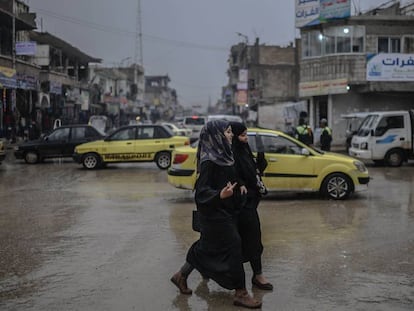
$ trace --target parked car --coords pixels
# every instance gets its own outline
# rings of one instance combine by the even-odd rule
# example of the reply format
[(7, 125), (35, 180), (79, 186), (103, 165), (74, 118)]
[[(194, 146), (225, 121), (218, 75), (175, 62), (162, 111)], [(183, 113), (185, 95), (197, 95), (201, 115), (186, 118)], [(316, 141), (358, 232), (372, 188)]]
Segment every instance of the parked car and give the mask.
[[(269, 192), (308, 192), (317, 192), (326, 197), (334, 199), (346, 199), (352, 192), (366, 190), (370, 179), (368, 171), (363, 163), (349, 156), (328, 152), (322, 152), (306, 145), (281, 131), (253, 128), (248, 130), (249, 143), (253, 152), (263, 151), (268, 164), (263, 176), (263, 180)], [(168, 182), (175, 187), (183, 189), (193, 189), (196, 177), (196, 158), (197, 144), (195, 143), (190, 146), (178, 148), (173, 152), (173, 162), (168, 171)]]
[(191, 142), (192, 142), (196, 141), (199, 137), (200, 132), (202, 128), (207, 122), (207, 117), (194, 115), (195, 116), (188, 116), (184, 117), (183, 121), (183, 125), (187, 128), (191, 129), (192, 131), (190, 138)]
[(183, 136), (190, 137), (192, 133), (192, 129), (183, 127), (180, 127), (172, 123), (165, 122), (161, 124), (164, 125), (171, 129), (174, 133), (175, 135), (179, 136)]
[(104, 139), (93, 142), (80, 145), (76, 147), (72, 158), (78, 163), (83, 165), (87, 169), (95, 169), (103, 166), (109, 163), (132, 162), (155, 162), (160, 169), (167, 169), (171, 164), (171, 152), (177, 147), (189, 144), (189, 137), (175, 136), (173, 132), (167, 127), (162, 125), (128, 125), (118, 129)]
[(0, 165), (1, 163), (5, 158), (6, 156), (5, 149), (5, 143), (1, 138), (0, 141)]
[(32, 164), (40, 162), (47, 158), (57, 158), (72, 157), (75, 147), (80, 144), (87, 142), (93, 141), (98, 139), (102, 139), (105, 135), (101, 132), (92, 126), (84, 124), (80, 125), (70, 125), (58, 127), (47, 135), (37, 140), (26, 141), (15, 146), (14, 155), (16, 159), (24, 159), (26, 163)]

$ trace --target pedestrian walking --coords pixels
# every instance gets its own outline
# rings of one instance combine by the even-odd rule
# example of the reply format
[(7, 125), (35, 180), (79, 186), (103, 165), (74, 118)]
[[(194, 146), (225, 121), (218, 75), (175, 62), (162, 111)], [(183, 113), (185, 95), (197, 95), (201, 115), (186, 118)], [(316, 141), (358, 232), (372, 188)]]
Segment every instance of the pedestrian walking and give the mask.
[(314, 138), (313, 136), (313, 132), (310, 126), (306, 123), (304, 118), (301, 118), (300, 117), (298, 127), (297, 125), (296, 130), (295, 137), (300, 141), (307, 145), (313, 145)]
[(252, 281), (253, 286), (263, 290), (272, 290), (273, 286), (264, 276), (262, 270), (262, 262), (261, 258), (263, 251), (263, 245), (261, 239), (261, 228), (259, 216), (257, 210), (261, 197), (266, 193), (266, 189), (260, 184), (261, 179), (260, 177), (267, 166), (267, 162), (263, 152), (259, 152), (257, 159), (253, 154), (248, 143), (247, 127), (244, 124), (236, 122), (231, 123), (234, 138), (233, 136), (232, 148), (237, 176), (237, 182), (240, 188), (242, 201), (240, 212), (238, 216), (238, 227), (242, 242), (242, 250), (244, 261), (249, 262), (253, 272)]
[(332, 137), (332, 131), (327, 125), (327, 119), (323, 118), (320, 121), (320, 126), (321, 130), (320, 141), (321, 150), (328, 151), (330, 151), (331, 147)]
[(201, 131), (197, 153), (197, 169), (199, 173), (195, 188), (195, 202), (200, 215), (200, 237), (189, 249), (186, 257), (186, 261), (182, 268), (172, 276), (171, 280), (178, 288), (182, 294), (192, 294), (192, 290), (188, 288), (187, 281), (188, 276), (194, 268), (199, 271), (204, 278), (210, 278), (226, 289), (235, 290), (233, 305), (249, 308), (261, 308), (261, 303), (252, 297), (246, 289), (245, 273), (243, 265), (241, 239), (236, 223), (238, 210), (236, 194), (238, 190), (236, 180), (233, 154), (231, 148), (231, 142), (233, 136), (229, 121), (214, 120), (206, 123)]

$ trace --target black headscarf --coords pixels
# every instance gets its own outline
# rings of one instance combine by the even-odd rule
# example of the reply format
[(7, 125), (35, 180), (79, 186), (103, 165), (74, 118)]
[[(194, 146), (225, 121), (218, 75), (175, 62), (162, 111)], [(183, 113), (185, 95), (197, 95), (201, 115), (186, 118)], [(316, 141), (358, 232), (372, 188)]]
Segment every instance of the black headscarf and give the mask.
[(197, 153), (197, 164), (198, 172), (202, 163), (209, 160), (221, 166), (230, 166), (234, 164), (233, 154), (231, 149), (231, 145), (228, 141), (224, 134), (225, 130), (230, 126), (230, 122), (223, 120), (213, 120), (206, 123), (200, 132), (200, 136)]
[(243, 132), (247, 130), (247, 128), (243, 123), (237, 122), (231, 122), (230, 126), (231, 125), (234, 136), (233, 135), (232, 146), (233, 153), (237, 150), (245, 150), (253, 157), (250, 147), (248, 143), (241, 142), (238, 138), (238, 136), (242, 134)]

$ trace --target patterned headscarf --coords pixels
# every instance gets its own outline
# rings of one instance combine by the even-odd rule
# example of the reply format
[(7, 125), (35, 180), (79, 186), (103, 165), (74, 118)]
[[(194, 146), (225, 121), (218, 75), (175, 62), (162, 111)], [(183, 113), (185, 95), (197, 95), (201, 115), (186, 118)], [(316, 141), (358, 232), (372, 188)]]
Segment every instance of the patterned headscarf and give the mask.
[(206, 123), (200, 132), (200, 136), (197, 153), (197, 167), (198, 172), (202, 163), (209, 160), (221, 166), (230, 166), (234, 164), (233, 154), (231, 149), (231, 145), (228, 141), (224, 134), (225, 130), (230, 126), (230, 122), (223, 120), (213, 120)]

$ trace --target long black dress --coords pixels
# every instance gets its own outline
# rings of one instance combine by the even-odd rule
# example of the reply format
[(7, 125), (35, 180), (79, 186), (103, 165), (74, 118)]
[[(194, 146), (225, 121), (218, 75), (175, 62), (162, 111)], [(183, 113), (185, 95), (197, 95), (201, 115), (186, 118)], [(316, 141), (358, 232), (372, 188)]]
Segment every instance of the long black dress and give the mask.
[(247, 143), (233, 140), (232, 148), (235, 161), (235, 166), (237, 173), (239, 186), (245, 186), (247, 189), (247, 194), (241, 201), (241, 208), (238, 217), (238, 226), (242, 241), (242, 249), (243, 257), (245, 262), (250, 261), (254, 274), (262, 274), (261, 256), (263, 252), (263, 246), (261, 240), (261, 231), (260, 220), (257, 212), (257, 208), (262, 195), (260, 193), (257, 186), (257, 173), (263, 172), (267, 165), (267, 163), (262, 153), (259, 163), (256, 161)]
[(195, 198), (197, 207), (200, 213), (201, 232), (200, 239), (193, 244), (190, 248), (187, 255), (187, 262), (200, 272), (205, 277), (210, 278), (226, 289), (240, 289), (245, 288), (245, 274), (242, 261), (241, 244), (241, 239), (235, 221), (237, 213), (237, 208), (235, 204), (236, 198), (232, 197), (224, 199), (220, 199), (220, 191), (229, 182), (234, 183), (236, 178), (235, 171), (233, 166), (220, 166), (210, 161), (206, 161), (201, 164), (200, 174), (196, 184)]

